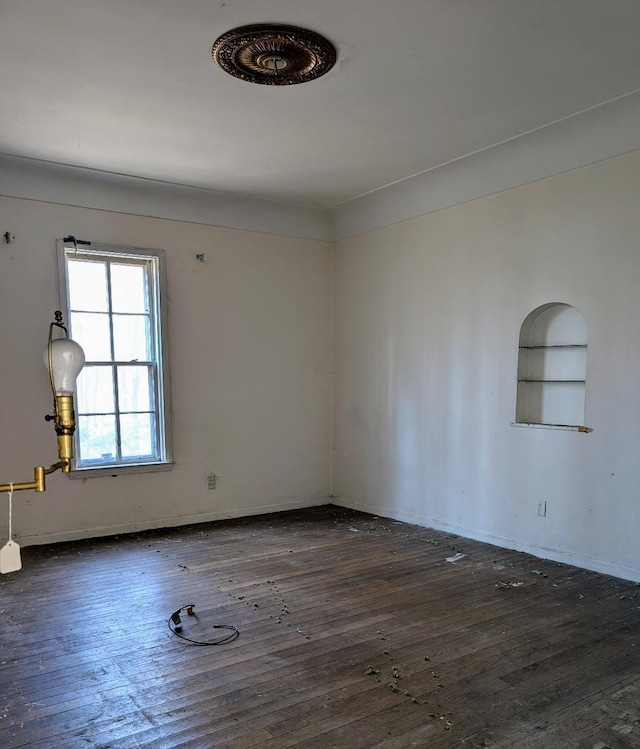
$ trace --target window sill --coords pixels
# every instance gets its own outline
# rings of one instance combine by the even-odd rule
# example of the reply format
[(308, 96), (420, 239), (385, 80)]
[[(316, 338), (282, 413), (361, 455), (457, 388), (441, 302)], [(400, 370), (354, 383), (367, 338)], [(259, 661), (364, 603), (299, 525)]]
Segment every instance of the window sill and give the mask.
[(154, 463), (119, 466), (72, 469), (69, 475), (71, 479), (80, 479), (104, 477), (116, 477), (121, 475), (170, 471), (174, 467), (174, 462), (164, 462), (162, 463)]
[(529, 428), (548, 429), (555, 430), (574, 431), (582, 433), (589, 433), (593, 431), (593, 429), (582, 425), (567, 425), (553, 424), (535, 423), (515, 422), (511, 422), (511, 427)]

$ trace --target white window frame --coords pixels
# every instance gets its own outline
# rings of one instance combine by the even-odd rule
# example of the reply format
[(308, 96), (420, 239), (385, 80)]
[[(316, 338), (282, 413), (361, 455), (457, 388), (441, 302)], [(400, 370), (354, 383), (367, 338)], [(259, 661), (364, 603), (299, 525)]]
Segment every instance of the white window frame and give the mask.
[[(148, 275), (152, 330), (156, 355), (153, 361), (155, 366), (155, 400), (157, 404), (156, 433), (159, 459), (150, 461), (136, 461), (128, 460), (106, 464), (94, 463), (81, 465), (77, 457), (72, 461), (71, 474), (73, 478), (170, 470), (173, 465), (171, 457), (171, 442), (167, 326), (167, 305), (165, 255), (164, 250), (117, 246), (93, 242), (79, 245), (58, 238), (56, 242), (60, 285), (60, 304), (67, 322), (70, 337), (73, 338), (72, 319), (69, 301), (67, 259), (103, 259), (107, 261), (151, 261), (151, 270)], [(76, 429), (74, 456), (79, 456), (80, 429)], [(117, 363), (107, 362), (113, 366)]]

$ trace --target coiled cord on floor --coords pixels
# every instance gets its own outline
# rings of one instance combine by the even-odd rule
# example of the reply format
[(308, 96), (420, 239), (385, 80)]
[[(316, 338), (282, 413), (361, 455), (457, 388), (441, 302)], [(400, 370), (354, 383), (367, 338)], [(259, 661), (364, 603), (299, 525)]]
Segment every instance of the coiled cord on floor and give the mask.
[(240, 635), (239, 630), (233, 625), (223, 624), (213, 625), (213, 629), (220, 629), (229, 630), (229, 633), (215, 640), (195, 640), (184, 635), (181, 631), (182, 627), (180, 613), (185, 610), (189, 616), (196, 617), (194, 604), (188, 604), (176, 610), (168, 619), (167, 622), (169, 628), (172, 633), (181, 639), (195, 645), (204, 646), (213, 646), (225, 644), (233, 641)]

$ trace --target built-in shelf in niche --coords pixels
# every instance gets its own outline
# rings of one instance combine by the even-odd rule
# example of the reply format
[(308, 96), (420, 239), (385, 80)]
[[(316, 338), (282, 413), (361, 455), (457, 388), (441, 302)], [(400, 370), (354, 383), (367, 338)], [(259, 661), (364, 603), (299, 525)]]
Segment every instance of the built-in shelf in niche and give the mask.
[[(522, 324), (519, 343), (516, 423), (531, 425), (560, 425), (564, 427), (583, 427), (586, 387), (587, 339), (587, 321), (578, 309), (563, 303), (551, 303), (539, 307), (529, 314)], [(588, 431), (585, 427), (578, 431)]]
[(555, 349), (582, 349), (587, 348), (587, 344), (555, 344), (551, 345), (528, 345), (519, 347), (520, 350)]
[(541, 379), (520, 379), (517, 381), (522, 382), (538, 383), (542, 382), (546, 383), (565, 384), (569, 384), (584, 383), (584, 380), (563, 380)]

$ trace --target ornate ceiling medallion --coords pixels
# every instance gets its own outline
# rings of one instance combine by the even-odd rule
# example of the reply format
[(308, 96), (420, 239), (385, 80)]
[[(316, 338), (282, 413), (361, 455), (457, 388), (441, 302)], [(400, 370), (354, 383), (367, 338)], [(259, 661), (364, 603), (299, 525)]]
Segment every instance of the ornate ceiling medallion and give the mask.
[(284, 24), (252, 24), (233, 29), (220, 36), (213, 45), (212, 54), (214, 59), (227, 73), (246, 81), (266, 85), (289, 85), (302, 83), (316, 79), (330, 70), (336, 62), (336, 50), (328, 40), (313, 31)]

